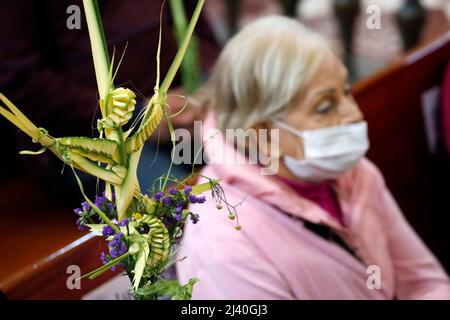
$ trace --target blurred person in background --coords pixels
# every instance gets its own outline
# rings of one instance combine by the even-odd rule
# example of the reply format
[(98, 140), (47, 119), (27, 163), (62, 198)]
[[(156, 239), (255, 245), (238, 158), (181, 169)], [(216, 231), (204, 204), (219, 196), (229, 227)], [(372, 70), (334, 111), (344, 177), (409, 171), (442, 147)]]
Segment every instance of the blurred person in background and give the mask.
[[(245, 27), (224, 47), (209, 81), (206, 105), (210, 108), (203, 130), (218, 128), (222, 133), (226, 130), (255, 130), (254, 138), (243, 149), (239, 142), (205, 134), (204, 141), (209, 161), (203, 172), (205, 176), (220, 179), (228, 203), (237, 207), (241, 230), (235, 231), (225, 214), (218, 213), (214, 199), (208, 198), (206, 202), (193, 209), (199, 216), (201, 223), (194, 225), (191, 221), (186, 225), (177, 264), (177, 273), (180, 281), (185, 284), (192, 276), (201, 279), (193, 291), (193, 299), (450, 299), (450, 280), (440, 264), (407, 222), (387, 187), (378, 168), (364, 156), (369, 147), (366, 123), (346, 84), (348, 73), (334, 47), (328, 40), (289, 18), (270, 16), (258, 20)], [(262, 160), (253, 165), (249, 160), (252, 144), (258, 146), (258, 160), (267, 159), (278, 161), (279, 169), (269, 174), (261, 174), (267, 163)], [(279, 139), (269, 134), (269, 144), (263, 144), (259, 133), (263, 130), (278, 130)], [(216, 160), (215, 155), (226, 155)]]

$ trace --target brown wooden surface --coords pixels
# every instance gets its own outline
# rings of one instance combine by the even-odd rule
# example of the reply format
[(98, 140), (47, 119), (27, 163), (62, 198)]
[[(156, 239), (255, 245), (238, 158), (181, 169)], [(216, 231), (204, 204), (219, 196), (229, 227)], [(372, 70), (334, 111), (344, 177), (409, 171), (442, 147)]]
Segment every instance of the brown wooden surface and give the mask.
[(13, 180), (0, 186), (0, 211), (1, 215), (0, 232), (0, 251), (2, 255), (0, 266), (0, 290), (4, 292), (9, 299), (77, 299), (111, 277), (115, 273), (108, 271), (105, 275), (93, 280), (81, 280), (81, 290), (69, 290), (65, 284), (69, 275), (66, 272), (69, 265), (79, 265), (82, 273), (86, 273), (101, 265), (99, 257), (101, 251), (105, 249), (102, 239), (77, 230), (75, 216), (71, 209), (56, 207), (50, 203), (50, 199), (28, 180), (22, 177)]
[(362, 110), (369, 124), (369, 134), (371, 145), (368, 155), (378, 166), (384, 174), (387, 183), (400, 205), (409, 221), (449, 270), (450, 266), (450, 234), (447, 230), (450, 222), (450, 162), (443, 150), (434, 156), (429, 153), (427, 145), (421, 106), (421, 95), (428, 89), (441, 84), (445, 67), (450, 56), (450, 31), (431, 43), (407, 54), (388, 68), (365, 80), (358, 83), (354, 88), (354, 95)]

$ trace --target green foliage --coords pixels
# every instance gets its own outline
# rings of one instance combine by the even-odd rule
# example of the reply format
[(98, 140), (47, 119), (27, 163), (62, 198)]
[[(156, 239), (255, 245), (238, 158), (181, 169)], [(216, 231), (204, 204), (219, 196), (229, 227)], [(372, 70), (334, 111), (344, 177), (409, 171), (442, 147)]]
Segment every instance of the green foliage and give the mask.
[(173, 300), (190, 300), (192, 296), (193, 286), (199, 281), (197, 278), (193, 278), (185, 285), (181, 285), (178, 281), (174, 280), (159, 280), (152, 284), (145, 285), (144, 287), (138, 289), (135, 293), (138, 298), (143, 298), (155, 296), (160, 297), (169, 297)]
[[(199, 45), (198, 38), (194, 35), (192, 38), (182, 63), (181, 69), (182, 83), (185, 90), (190, 94), (194, 93), (199, 87), (201, 83), (201, 70), (199, 60)], [(181, 44), (187, 29), (187, 20), (183, 2), (182, 0), (171, 0), (170, 3), (172, 15), (175, 27), (175, 34), (179, 44)]]

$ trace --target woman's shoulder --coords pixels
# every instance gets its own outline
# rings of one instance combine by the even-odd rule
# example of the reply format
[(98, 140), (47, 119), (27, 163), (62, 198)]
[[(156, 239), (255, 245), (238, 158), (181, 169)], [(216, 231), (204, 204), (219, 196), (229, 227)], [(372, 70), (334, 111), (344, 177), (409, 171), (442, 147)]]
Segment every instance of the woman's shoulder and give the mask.
[(356, 188), (364, 187), (366, 188), (370, 186), (377, 188), (385, 188), (385, 181), (382, 173), (378, 167), (370, 160), (364, 157), (350, 170), (338, 179), (338, 183), (345, 187)]
[(383, 176), (380, 170), (372, 161), (365, 157), (358, 162), (359, 163), (355, 166), (355, 170), (356, 174), (363, 178), (370, 178), (383, 179)]

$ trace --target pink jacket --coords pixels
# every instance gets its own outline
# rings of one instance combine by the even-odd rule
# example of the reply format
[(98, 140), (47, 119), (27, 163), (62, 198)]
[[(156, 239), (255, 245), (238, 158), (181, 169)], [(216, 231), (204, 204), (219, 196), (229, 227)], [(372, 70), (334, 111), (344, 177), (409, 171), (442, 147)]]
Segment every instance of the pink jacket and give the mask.
[[(334, 185), (343, 213), (345, 227), (341, 227), (330, 215), (314, 203), (297, 195), (294, 191), (272, 176), (261, 175), (258, 166), (249, 164), (210, 164), (204, 170), (203, 174), (212, 178), (220, 178), (228, 201), (233, 204), (243, 201), (237, 209), (242, 230), (234, 230), (234, 221), (228, 220), (226, 209), (218, 210), (213, 200), (207, 196), (207, 203), (193, 205), (191, 210), (200, 215), (200, 222), (195, 225), (188, 223), (185, 228), (181, 248), (178, 254), (177, 273), (181, 282), (186, 283), (190, 278), (197, 277), (201, 281), (194, 286), (193, 299), (424, 299), (450, 299), (450, 283), (449, 278), (437, 260), (416, 234), (405, 219), (385, 184), (381, 173), (369, 160), (363, 159), (350, 171), (341, 176)], [(341, 236), (363, 261), (359, 261), (341, 247), (317, 235), (305, 227), (302, 219), (329, 226)], [(206, 144), (207, 153), (233, 149), (230, 145), (216, 141)], [(377, 268), (381, 288), (367, 285)], [(214, 118), (209, 114), (204, 129), (214, 127)], [(374, 265), (375, 269), (367, 268)]]

